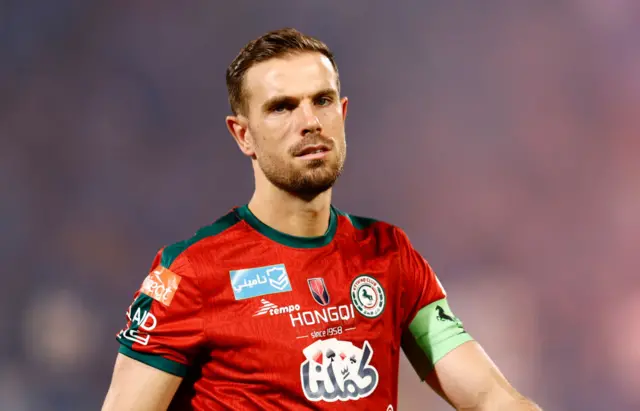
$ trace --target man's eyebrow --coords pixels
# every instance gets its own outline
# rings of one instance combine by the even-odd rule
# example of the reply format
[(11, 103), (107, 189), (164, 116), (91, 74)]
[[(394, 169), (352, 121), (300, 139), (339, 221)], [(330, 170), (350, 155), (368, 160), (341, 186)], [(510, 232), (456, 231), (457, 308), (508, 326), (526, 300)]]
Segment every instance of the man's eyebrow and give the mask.
[(337, 91), (331, 88), (326, 88), (315, 93), (313, 96), (314, 99), (323, 96), (330, 96), (334, 97), (337, 96)]
[(269, 99), (263, 103), (262, 107), (264, 111), (268, 111), (282, 104), (298, 105), (300, 99), (289, 96), (281, 95), (279, 96), (275, 96)]

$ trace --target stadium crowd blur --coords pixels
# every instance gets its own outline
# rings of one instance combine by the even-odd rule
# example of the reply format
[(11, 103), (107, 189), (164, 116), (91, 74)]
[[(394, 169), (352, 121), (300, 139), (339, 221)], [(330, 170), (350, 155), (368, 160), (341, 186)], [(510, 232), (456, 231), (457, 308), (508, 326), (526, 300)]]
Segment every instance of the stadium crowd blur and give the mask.
[[(454, 310), (517, 387), (550, 410), (640, 410), (640, 3), (634, 0), (570, 0), (551, 2), (461, 2), (411, 1), (396, 6), (382, 1), (265, 2), (240, 0), (231, 3), (147, 1), (84, 2), (75, 0), (21, 2), (8, 0), (0, 4), (0, 211), (2, 274), (0, 293), (0, 410), (98, 410), (108, 385), (117, 348), (115, 334), (124, 324), (126, 311), (159, 246), (187, 237), (234, 206), (247, 202), (253, 188), (251, 169), (226, 132), (222, 118), (228, 113), (224, 69), (245, 42), (271, 29), (292, 25), (327, 42), (338, 58), (344, 93), (351, 98), (347, 129), (349, 152), (346, 170), (335, 191), (335, 205), (346, 211), (385, 220), (403, 227), (442, 278)], [(408, 363), (402, 359), (399, 410), (450, 409), (418, 381)]]

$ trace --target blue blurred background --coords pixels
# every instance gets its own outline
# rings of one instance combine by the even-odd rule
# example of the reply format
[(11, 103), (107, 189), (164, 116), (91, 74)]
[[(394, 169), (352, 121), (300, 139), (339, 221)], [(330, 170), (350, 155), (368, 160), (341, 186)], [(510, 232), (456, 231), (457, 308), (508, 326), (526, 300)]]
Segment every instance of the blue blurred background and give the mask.
[[(519, 389), (537, 400), (548, 410), (619, 411), (640, 409), (640, 6), (638, 0), (488, 1), (466, 2), (330, 0), (321, 1), (152, 1), (0, 1), (0, 213), (2, 276), (0, 291), (0, 407), (1, 411), (98, 410), (106, 392), (117, 348), (115, 335), (124, 323), (124, 313), (159, 247), (183, 238), (249, 198), (253, 188), (251, 168), (225, 129), (223, 118), (228, 112), (223, 71), (246, 42), (272, 29), (291, 25), (328, 43), (338, 58), (344, 93), (350, 97), (347, 130), (349, 153), (346, 170), (335, 191), (335, 204), (346, 211), (382, 219), (403, 227), (440, 275), (456, 312)], [(447, 406), (421, 384), (403, 357), (399, 410), (447, 410)]]

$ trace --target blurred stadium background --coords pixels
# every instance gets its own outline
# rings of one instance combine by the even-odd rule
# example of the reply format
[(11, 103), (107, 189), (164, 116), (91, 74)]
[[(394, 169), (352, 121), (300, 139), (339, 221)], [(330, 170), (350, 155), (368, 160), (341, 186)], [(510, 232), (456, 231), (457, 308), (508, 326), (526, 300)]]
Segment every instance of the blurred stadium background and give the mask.
[[(620, 411), (640, 409), (640, 4), (637, 0), (489, 1), (478, 2), (392, 1), (192, 1), (22, 1), (0, 0), (0, 211), (2, 279), (0, 290), (0, 409), (4, 411), (98, 410), (109, 382), (117, 347), (114, 336), (123, 324), (125, 310), (159, 246), (184, 238), (234, 206), (246, 202), (253, 188), (250, 167), (226, 132), (222, 117), (227, 114), (224, 69), (245, 42), (275, 27), (294, 26), (327, 42), (337, 55), (345, 94), (351, 99), (347, 128), (349, 155), (346, 171), (336, 190), (335, 204), (346, 211), (376, 217), (402, 226), (440, 275), (457, 314), (518, 387), (549, 410)], [(399, 410), (447, 410), (445, 404), (423, 387), (403, 359)]]

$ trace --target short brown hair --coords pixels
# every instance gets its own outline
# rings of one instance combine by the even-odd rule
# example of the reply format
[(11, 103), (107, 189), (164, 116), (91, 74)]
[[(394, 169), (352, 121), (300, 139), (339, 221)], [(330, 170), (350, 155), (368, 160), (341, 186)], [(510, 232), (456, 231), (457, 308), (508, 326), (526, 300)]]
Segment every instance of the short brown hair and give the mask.
[(338, 74), (338, 69), (333, 54), (325, 43), (313, 37), (303, 34), (294, 28), (284, 28), (267, 33), (245, 45), (226, 70), (226, 81), (228, 92), (228, 97), (232, 112), (236, 115), (241, 112), (246, 112), (245, 102), (246, 94), (243, 88), (245, 74), (255, 64), (275, 58), (305, 52), (315, 52), (324, 54), (331, 62), (334, 69)]

